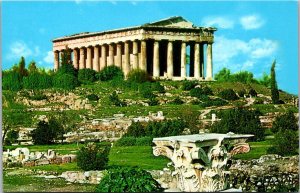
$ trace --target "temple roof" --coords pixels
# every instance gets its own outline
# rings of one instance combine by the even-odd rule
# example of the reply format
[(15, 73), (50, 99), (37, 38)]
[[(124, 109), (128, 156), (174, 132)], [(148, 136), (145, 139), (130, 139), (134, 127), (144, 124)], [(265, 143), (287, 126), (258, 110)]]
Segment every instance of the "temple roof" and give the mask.
[(214, 31), (216, 30), (216, 28), (210, 27), (198, 27), (196, 26), (191, 22), (185, 19), (181, 16), (174, 16), (167, 18), (163, 19), (149, 23), (146, 23), (142, 25), (130, 27), (122, 28), (111, 30), (96, 32), (86, 32), (78, 33), (53, 39), (52, 41), (54, 42), (62, 40), (77, 38), (92, 36), (97, 35), (101, 35), (105, 34), (118, 32), (123, 31), (139, 29), (156, 28), (176, 29), (180, 30), (181, 29), (198, 30), (203, 29), (208, 29)]

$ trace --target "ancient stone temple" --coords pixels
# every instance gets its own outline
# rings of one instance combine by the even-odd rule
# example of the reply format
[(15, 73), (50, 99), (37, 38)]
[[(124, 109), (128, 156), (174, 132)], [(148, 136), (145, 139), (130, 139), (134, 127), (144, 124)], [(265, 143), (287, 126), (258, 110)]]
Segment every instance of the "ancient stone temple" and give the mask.
[(72, 50), (72, 61), (75, 68), (78, 69), (90, 68), (98, 71), (107, 66), (114, 65), (120, 67), (126, 76), (132, 69), (139, 68), (146, 71), (154, 78), (178, 80), (187, 79), (212, 80), (213, 73), (212, 48), (215, 28), (209, 27), (199, 27), (179, 16), (176, 16), (158, 21), (137, 26), (93, 33), (86, 32), (58, 38), (53, 40), (54, 61), (54, 68), (56, 71), (59, 67), (60, 54), (67, 47)]

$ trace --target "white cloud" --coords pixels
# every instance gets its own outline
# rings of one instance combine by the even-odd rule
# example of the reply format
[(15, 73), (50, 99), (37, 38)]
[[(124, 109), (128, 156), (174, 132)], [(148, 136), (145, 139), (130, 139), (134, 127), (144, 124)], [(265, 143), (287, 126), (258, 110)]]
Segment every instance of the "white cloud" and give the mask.
[(54, 55), (52, 51), (48, 51), (46, 55), (43, 59), (44, 62), (49, 64), (53, 64), (54, 60)]
[(206, 17), (202, 20), (202, 24), (205, 26), (212, 26), (225, 29), (229, 29), (234, 27), (234, 21), (225, 17)]
[(7, 59), (17, 59), (21, 57), (22, 56), (26, 58), (27, 57), (31, 56), (35, 56), (35, 57), (39, 55), (40, 54), (40, 50), (38, 46), (30, 47), (27, 44), (22, 41), (15, 41), (17, 42), (12, 43), (9, 48), (9, 52), (7, 56)]
[(75, 0), (76, 5), (77, 4), (80, 4), (83, 0)]
[(248, 30), (257, 29), (263, 26), (265, 22), (263, 18), (262, 18), (258, 15), (250, 15), (246, 16), (240, 18), (240, 23), (245, 30)]
[(137, 5), (137, 2), (135, 1), (131, 1), (132, 6), (133, 5)]
[(238, 39), (230, 39), (223, 36), (215, 36), (215, 42), (213, 46), (213, 51), (214, 55), (213, 58), (215, 65), (215, 72), (216, 72), (224, 67), (229, 68), (234, 71), (247, 70), (253, 69), (255, 67), (263, 61), (268, 60), (273, 60), (275, 54), (279, 47), (277, 42), (273, 40), (257, 38), (250, 39), (249, 41), (246, 41)]

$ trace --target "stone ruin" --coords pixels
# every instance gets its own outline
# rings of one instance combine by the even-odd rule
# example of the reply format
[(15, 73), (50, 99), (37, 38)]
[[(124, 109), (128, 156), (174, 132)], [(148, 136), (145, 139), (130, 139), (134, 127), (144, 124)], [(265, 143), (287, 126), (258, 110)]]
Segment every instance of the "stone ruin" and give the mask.
[(29, 167), (43, 165), (55, 164), (59, 164), (68, 163), (76, 161), (76, 155), (72, 154), (64, 155), (60, 155), (54, 151), (50, 149), (46, 152), (41, 152), (35, 151), (37, 152), (32, 152), (27, 148), (17, 148), (14, 150), (10, 151), (9, 149), (5, 152), (3, 152), (3, 158), (2, 156), (3, 166), (5, 167), (24, 166)]

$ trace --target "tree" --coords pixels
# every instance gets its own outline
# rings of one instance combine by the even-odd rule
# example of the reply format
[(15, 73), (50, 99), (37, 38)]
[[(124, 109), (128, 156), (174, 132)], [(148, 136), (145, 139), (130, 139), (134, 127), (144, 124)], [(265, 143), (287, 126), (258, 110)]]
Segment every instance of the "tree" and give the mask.
[(262, 77), (258, 80), (259, 84), (261, 84), (267, 87), (270, 87), (271, 80), (271, 76), (269, 75), (264, 72)]
[(32, 74), (38, 72), (38, 68), (37, 67), (35, 61), (31, 61), (29, 64), (28, 68), (29, 74)]
[(279, 102), (279, 93), (277, 85), (275, 70), (276, 60), (274, 60), (273, 64), (272, 62), (271, 73), (271, 78), (270, 82), (271, 90), (271, 95), (273, 104), (278, 104)]
[(107, 81), (115, 79), (123, 79), (124, 75), (121, 69), (122, 68), (120, 68), (116, 66), (108, 66), (104, 68), (96, 75), (99, 80), (103, 81)]
[(2, 144), (4, 144), (5, 139), (8, 132), (12, 130), (12, 120), (9, 115), (5, 114), (3, 114), (2, 119), (2, 133), (3, 131), (2, 138)]
[(71, 54), (72, 53), (71, 49), (66, 46), (61, 55), (61, 59), (60, 63), (61, 61), (61, 66), (65, 64), (69, 64), (72, 65)]
[(22, 79), (24, 76), (28, 76), (28, 72), (25, 66), (25, 58), (22, 56), (20, 59), (18, 67), (18, 71)]
[(297, 131), (298, 129), (298, 127), (297, 120), (292, 111), (291, 112), (290, 110), (285, 113), (281, 115), (276, 117), (273, 123), (271, 130), (274, 133), (276, 133), (280, 131), (281, 130), (290, 130)]
[(225, 82), (230, 80), (230, 75), (231, 77), (230, 70), (226, 68), (224, 68), (221, 70), (216, 74), (215, 75), (215, 80), (221, 82)]
[(92, 69), (80, 69), (78, 72), (78, 81), (84, 84), (88, 84), (93, 82), (96, 81), (96, 76), (95, 78), (96, 73), (97, 72)]

